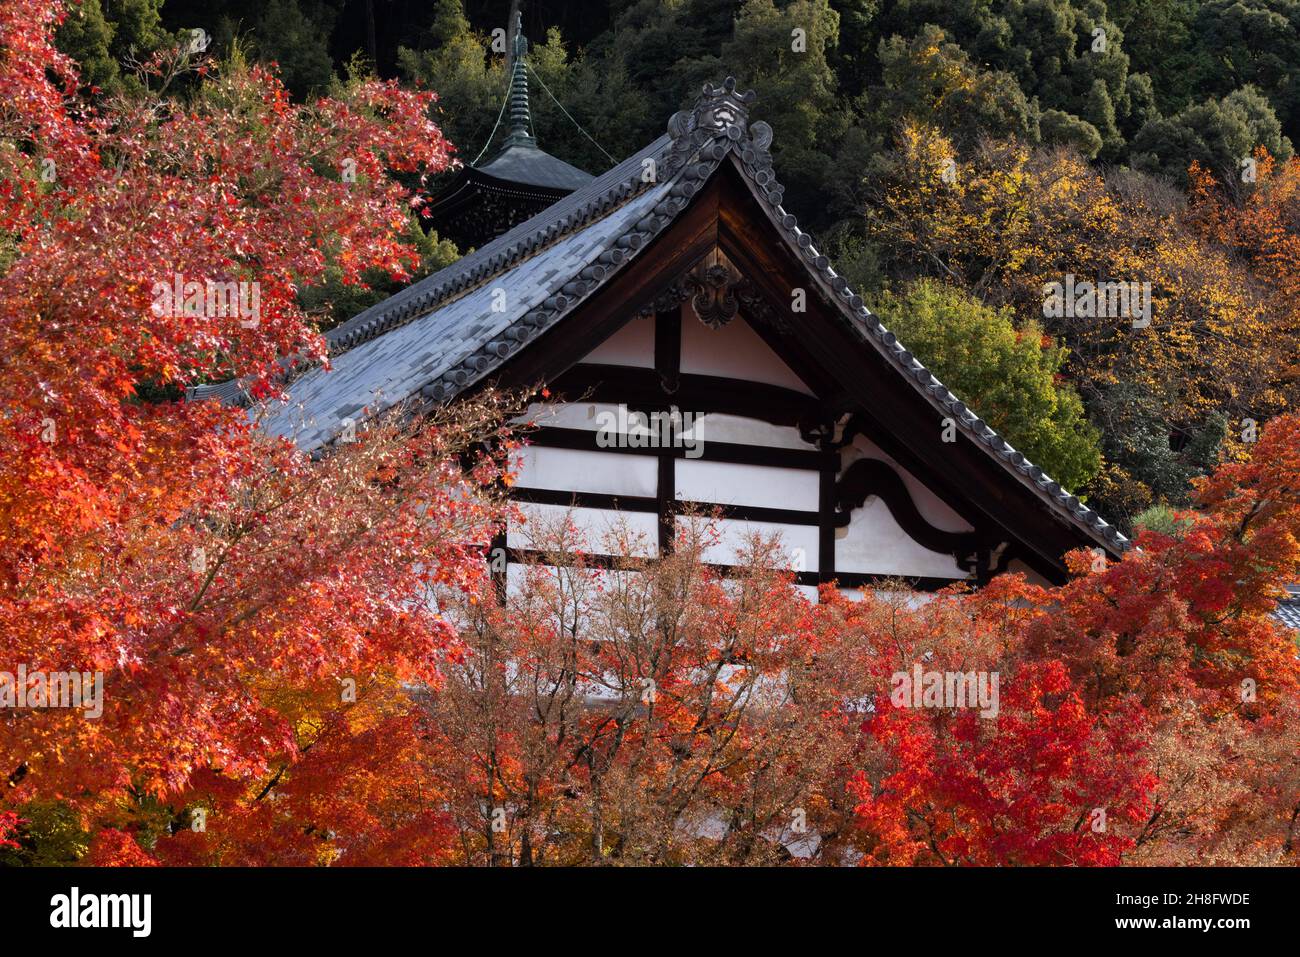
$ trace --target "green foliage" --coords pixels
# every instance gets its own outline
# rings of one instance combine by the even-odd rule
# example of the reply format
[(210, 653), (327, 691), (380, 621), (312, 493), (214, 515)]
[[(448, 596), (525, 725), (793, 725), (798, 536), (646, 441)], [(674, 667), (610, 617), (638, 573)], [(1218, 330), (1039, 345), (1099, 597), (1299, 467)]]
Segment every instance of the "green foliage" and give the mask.
[(299, 97), (322, 91), (330, 84), (334, 70), (328, 47), (328, 36), (337, 12), (323, 3), (308, 3), (301, 0), (268, 0), (253, 30), (254, 43), (261, 59), (275, 61), (279, 65), (281, 78), (289, 90)]
[(56, 46), (80, 64), (83, 84), (110, 94), (139, 88), (129, 69), (131, 64), (144, 61), (152, 51), (177, 40), (162, 28), (160, 11), (164, 0), (82, 0), (69, 4), (69, 15), (56, 34)]
[(1111, 519), (1122, 524), (1136, 521), (1137, 516), (1154, 505), (1186, 506), (1190, 502), (1190, 481), (1209, 472), (1215, 464), (1227, 430), (1227, 418), (1216, 413), (1209, 416), (1196, 428), (1180, 434), (1172, 432), (1164, 401), (1127, 383), (1117, 384), (1091, 406), (1091, 414), (1103, 437), (1103, 451), (1111, 466), (1097, 487), (1094, 503)]
[(88, 851), (89, 835), (83, 828), (77, 816), (66, 804), (51, 801), (30, 803), (19, 809), (19, 817), (26, 822), (20, 826), (17, 837), (18, 849), (0, 848), (0, 866), (67, 866), (75, 864)]
[(1040, 126), (1043, 141), (1048, 144), (1071, 146), (1090, 159), (1096, 157), (1103, 145), (1102, 137), (1094, 125), (1071, 114), (1056, 110), (1047, 110), (1042, 114)]
[(881, 87), (869, 98), (877, 104), (873, 118), (878, 127), (888, 130), (905, 118), (919, 120), (940, 129), (960, 147), (970, 147), (982, 136), (1004, 137), (1012, 136), (1036, 143), (1039, 139), (1039, 112), (1008, 72), (982, 69), (937, 26), (926, 25), (910, 40), (897, 36), (881, 42), (879, 56), (882, 72)]
[(1300, 0), (1210, 0), (1198, 5), (1193, 32), (1195, 55), (1194, 79), (1199, 90), (1220, 95), (1227, 94), (1248, 84), (1260, 91), (1288, 129), (1294, 131), (1300, 119), (1300, 30)]
[(1174, 509), (1162, 504), (1146, 509), (1135, 517), (1132, 524), (1135, 532), (1146, 530), (1173, 537), (1180, 537), (1183, 532), (1194, 524), (1194, 520), (1186, 516), (1181, 516)]
[(699, 61), (699, 73), (716, 77), (732, 71), (743, 85), (754, 88), (759, 97), (755, 115), (784, 133), (773, 144), (775, 163), (793, 203), (807, 209), (816, 208), (820, 182), (825, 181), (834, 146), (844, 131), (848, 117), (835, 108), (838, 84), (827, 55), (838, 43), (839, 18), (827, 0), (796, 0), (779, 8), (773, 0), (745, 0), (737, 17), (733, 38), (724, 45), (720, 59)]
[(1016, 329), (1010, 309), (994, 309), (959, 290), (928, 279), (910, 284), (901, 295), (884, 294), (875, 308), (898, 338), (954, 392), (1002, 435), (1066, 488), (1081, 488), (1097, 474), (1100, 464), (1097, 431), (1087, 421), (1079, 395), (1069, 386), (1057, 380), (1066, 358), (1065, 351), (1050, 342), (1034, 322)]
[(849, 96), (856, 96), (863, 92), (873, 75), (875, 67), (871, 54), (877, 38), (874, 22), (878, 17), (882, 0), (833, 0), (831, 7), (839, 15), (840, 31), (840, 42), (831, 53), (831, 62), (844, 93)]
[(1243, 87), (1218, 100), (1210, 99), (1190, 107), (1171, 117), (1148, 122), (1134, 139), (1132, 146), (1134, 168), (1165, 176), (1185, 185), (1187, 169), (1194, 160), (1227, 180), (1235, 176), (1243, 159), (1251, 155), (1258, 146), (1264, 146), (1275, 158), (1287, 160), (1294, 153), (1290, 139), (1282, 134), (1280, 123), (1268, 101), (1254, 88)]
[[(328, 330), (392, 295), (410, 283), (395, 280), (381, 269), (368, 270), (363, 276), (365, 286), (343, 284), (339, 268), (329, 268), (326, 273), (326, 281), (321, 284), (304, 288), (299, 293), (298, 299), (303, 309), (313, 316), (322, 332)], [(408, 244), (420, 255), (420, 264), (412, 281), (425, 277), (455, 262), (461, 256), (455, 244), (448, 240), (440, 239), (434, 231), (425, 232), (412, 215), (406, 233)]]
[(1151, 94), (1151, 104), (1164, 114), (1176, 113), (1206, 91), (1197, 88), (1195, 77), (1205, 54), (1198, 48), (1199, 32), (1194, 30), (1194, 22), (1204, 0), (1106, 0), (1108, 16), (1124, 31), (1124, 45), (1133, 69), (1141, 72), (1130, 75), (1144, 77)]
[[(984, 71), (1010, 76), (1023, 98), (1039, 110), (1050, 110), (1091, 124), (1102, 141), (1104, 159), (1120, 158), (1126, 145), (1122, 130), (1135, 110), (1148, 109), (1147, 100), (1133, 100), (1128, 56), (1123, 50), (1124, 32), (1107, 15), (1107, 6), (1099, 0), (1018, 0), (994, 4), (981, 0), (921, 0), (897, 4), (879, 25), (883, 35), (918, 37), (932, 25), (943, 29), (950, 40)], [(1064, 130), (1065, 121), (1054, 117), (1054, 130)]]
[(437, 120), (444, 134), (459, 149), (461, 162), (469, 163), (487, 141), (503, 102), (506, 80), (504, 56), (491, 56), (488, 36), (473, 32), (458, 0), (443, 0), (435, 4), (433, 17), (422, 38), (425, 45), (421, 50), (402, 46), (398, 52), (399, 68), (405, 80), (435, 90), (439, 95)]

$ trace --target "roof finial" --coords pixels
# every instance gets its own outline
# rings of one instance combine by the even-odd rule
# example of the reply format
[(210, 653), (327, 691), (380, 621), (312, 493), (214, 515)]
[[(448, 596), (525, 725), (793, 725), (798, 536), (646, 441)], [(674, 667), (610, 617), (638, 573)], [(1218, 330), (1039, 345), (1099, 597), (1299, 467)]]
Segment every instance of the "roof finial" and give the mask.
[(528, 83), (524, 59), (529, 45), (523, 33), (522, 13), (517, 10), (510, 59), (510, 83), (508, 95), (509, 99), (510, 131), (502, 147), (518, 145), (536, 146), (531, 132), (531, 122), (528, 92)]

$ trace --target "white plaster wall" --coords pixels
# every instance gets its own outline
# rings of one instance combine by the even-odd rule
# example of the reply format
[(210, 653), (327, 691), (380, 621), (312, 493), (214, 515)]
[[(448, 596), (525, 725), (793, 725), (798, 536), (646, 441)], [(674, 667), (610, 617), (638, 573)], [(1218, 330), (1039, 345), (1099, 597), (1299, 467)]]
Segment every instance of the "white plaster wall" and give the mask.
[(676, 497), (682, 500), (724, 504), (745, 505), (816, 511), (818, 507), (819, 473), (815, 471), (686, 459), (678, 459), (676, 463)]
[(768, 346), (752, 328), (740, 318), (733, 319), (720, 329), (711, 329), (689, 314), (683, 316), (681, 372), (717, 376), (781, 386), (811, 395), (812, 391)]
[(685, 432), (686, 437), (694, 437), (697, 433), (705, 442), (714, 441), (750, 445), (756, 445), (774, 448), (816, 451), (818, 447), (804, 441), (795, 427), (777, 426), (758, 419), (720, 413), (710, 413), (697, 416), (694, 426)]
[[(792, 569), (813, 572), (818, 571), (818, 530), (816, 526), (802, 526), (764, 522), (750, 522), (734, 519), (720, 519), (714, 524), (720, 533), (719, 542), (704, 550), (703, 558), (706, 562), (721, 564), (738, 564), (741, 560), (740, 556), (749, 538), (756, 534), (766, 538), (776, 535), (780, 536), (782, 547), (790, 557)], [(678, 517), (679, 526), (690, 520), (683, 517)]]
[(926, 592), (892, 592), (882, 589), (877, 589), (859, 587), (855, 588), (839, 588), (841, 595), (852, 601), (862, 601), (867, 593), (869, 591), (880, 599), (889, 599), (893, 597), (901, 598), (904, 606), (910, 609), (917, 609), (933, 600), (934, 594)]
[(907, 576), (957, 578), (968, 577), (967, 573), (958, 567), (953, 557), (926, 549), (908, 536), (893, 518), (884, 502), (877, 497), (870, 497), (863, 506), (852, 512), (850, 524), (846, 529), (837, 530), (835, 571), (840, 572), (855, 572)]
[[(636, 579), (641, 578), (641, 573), (632, 571), (600, 568), (592, 566), (580, 571), (570, 568), (563, 571), (568, 575), (585, 575), (590, 583), (599, 583), (607, 590), (613, 590), (622, 587), (637, 587)], [(518, 594), (523, 589), (529, 569), (524, 563), (512, 562), (507, 566), (506, 581), (506, 589), (507, 597)], [(554, 577), (557, 573), (557, 567), (540, 562), (532, 566), (539, 575)]]
[(604, 422), (610, 421), (601, 414), (606, 413), (618, 416), (618, 403), (573, 403), (547, 402), (549, 403), (531, 403), (523, 415), (513, 421), (517, 424), (523, 424), (529, 422), (538, 427), (578, 429), (592, 431), (598, 431)]
[(589, 353), (582, 361), (596, 363), (646, 368), (654, 368), (654, 337), (655, 321), (653, 315), (641, 315), (631, 320)]
[(531, 528), (546, 525), (558, 521), (571, 520), (585, 540), (585, 550), (591, 553), (607, 553), (614, 550), (607, 538), (623, 527), (629, 531), (631, 546), (622, 553), (638, 557), (652, 557), (657, 554), (658, 527), (656, 514), (516, 502), (525, 519), (523, 524), (512, 523), (507, 532), (507, 545), (513, 548), (537, 548)]
[(517, 485), (532, 488), (652, 497), (657, 494), (657, 462), (654, 457), (610, 452), (574, 450), (536, 446), (529, 446), (522, 450), (517, 477)]

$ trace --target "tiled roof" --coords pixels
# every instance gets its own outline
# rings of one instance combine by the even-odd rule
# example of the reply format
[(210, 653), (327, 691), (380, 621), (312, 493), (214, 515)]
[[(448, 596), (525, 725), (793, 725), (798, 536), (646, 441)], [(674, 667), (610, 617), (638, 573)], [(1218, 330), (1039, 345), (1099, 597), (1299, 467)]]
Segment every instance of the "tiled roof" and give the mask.
[(591, 182), (594, 176), (555, 157), (532, 145), (512, 145), (507, 147), (486, 163), (475, 168), (480, 172), (508, 181), (555, 190), (576, 190)]
[(1285, 586), (1290, 597), (1279, 602), (1275, 611), (1274, 616), (1283, 624), (1300, 632), (1300, 584)]
[(485, 373), (494, 360), (503, 359), (520, 346), (521, 323), (532, 312), (562, 306), (585, 270), (600, 265), (599, 257), (663, 198), (669, 188), (665, 185), (643, 193), (610, 214), (554, 242), (544, 253), (524, 260), (505, 275), (480, 284), (448, 303), (377, 335), (366, 335), (362, 328), (350, 333), (360, 341), (332, 359), (332, 369), (313, 368), (290, 386), (292, 402), (275, 410), (264, 424), (271, 432), (292, 437), (302, 448), (311, 449), (328, 442), (347, 418), (359, 423), (363, 408), (374, 414), (415, 395), (436, 379), (463, 385)]
[[(658, 157), (670, 143), (666, 134), (636, 154), (539, 213), (443, 269), (416, 282), (325, 333), (329, 354), (336, 358), (360, 344), (443, 307), (486, 280), (509, 273), (513, 267), (541, 252), (558, 238), (610, 214), (651, 185), (641, 182), (643, 159)], [(214, 398), (230, 403), (242, 402), (245, 398), (239, 379), (195, 388), (189, 392), (194, 400)], [(624, 255), (621, 247), (605, 257), (607, 269), (613, 267)], [(300, 437), (294, 436), (301, 446), (309, 448)]]
[[(311, 451), (324, 445), (343, 428), (344, 420), (375, 413), (408, 399), (445, 400), (490, 374), (511, 355), (572, 310), (666, 228), (724, 162), (733, 162), (789, 250), (805, 263), (823, 300), (834, 306), (863, 344), (881, 354), (943, 417), (950, 417), (971, 441), (1066, 521), (1115, 554), (1129, 546), (1125, 537), (1006, 442), (934, 377), (865, 306), (782, 204), (783, 190), (772, 169), (771, 128), (764, 122), (749, 123), (747, 110), (754, 93), (737, 93), (731, 78), (720, 88), (706, 83), (704, 95), (693, 108), (670, 119), (668, 134), (577, 191), (463, 259), (369, 309), (328, 333), (333, 370), (313, 369), (289, 385), (289, 403), (271, 412), (265, 426)], [(236, 383), (194, 392), (231, 399), (240, 393)], [(492, 311), (494, 289), (505, 292), (504, 308)], [(643, 183), (647, 167), (655, 169), (654, 183)]]

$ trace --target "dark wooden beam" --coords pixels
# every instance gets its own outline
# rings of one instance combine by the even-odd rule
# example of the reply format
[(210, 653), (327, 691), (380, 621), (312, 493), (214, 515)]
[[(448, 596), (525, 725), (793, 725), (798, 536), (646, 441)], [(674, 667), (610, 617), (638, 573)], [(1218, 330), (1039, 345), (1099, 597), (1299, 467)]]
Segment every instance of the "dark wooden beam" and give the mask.
[[(681, 330), (683, 305), (673, 309), (658, 311), (655, 316), (654, 350), (655, 372), (658, 377), (662, 398), (666, 399), (678, 390), (681, 359)], [(673, 442), (659, 448), (657, 455), (656, 506), (658, 521), (658, 547), (660, 556), (666, 556), (673, 550), (676, 534), (676, 463), (673, 450), (677, 443)]]
[(667, 521), (671, 529), (676, 516), (694, 511), (707, 515), (716, 513), (719, 518), (804, 526), (820, 526), (822, 513), (812, 510), (800, 510), (775, 507), (715, 503), (693, 500), (671, 499), (666, 502), (659, 496), (633, 496), (515, 486), (510, 490), (510, 497), (515, 500), (539, 504), (658, 514), (662, 522)]
[(820, 582), (829, 582), (834, 578), (836, 561), (836, 487), (840, 458), (832, 443), (833, 424), (827, 423), (825, 433), (822, 438), (822, 465), (819, 478), (819, 490), (818, 577)]
[[(648, 570), (654, 563), (654, 559), (648, 558), (585, 552), (581, 556), (549, 554), (541, 550), (512, 547), (509, 551), (510, 562), (517, 564), (535, 563), (566, 567), (582, 566), (597, 569), (637, 571)], [(869, 573), (839, 573), (833, 583), (842, 588), (875, 587), (897, 583), (918, 591), (935, 591), (960, 583), (960, 580), (920, 576), (888, 575)], [(814, 586), (821, 584), (818, 572), (800, 572), (792, 574), (796, 584)], [(740, 572), (744, 567), (706, 562), (707, 566), (723, 576), (731, 576)]]
[(963, 556), (981, 549), (982, 537), (974, 532), (948, 532), (931, 525), (920, 513), (902, 479), (896, 471), (885, 462), (877, 459), (859, 459), (850, 465), (834, 489), (834, 507), (846, 521), (851, 510), (861, 507), (868, 497), (877, 497), (883, 502), (896, 522), (910, 538), (929, 550), (953, 555), (960, 560)]
[[(824, 460), (821, 452), (814, 450), (790, 449), (706, 440), (698, 447), (700, 455), (688, 455), (689, 449), (675, 447), (664, 450), (674, 458), (695, 458), (700, 460), (759, 466), (808, 470), (822, 470)], [(532, 444), (542, 447), (587, 451), (598, 451), (616, 454), (651, 455), (657, 456), (661, 450), (655, 447), (603, 447), (598, 444), (599, 431), (541, 426), (527, 433), (523, 436)]]
[(664, 391), (660, 370), (592, 363), (577, 363), (549, 384), (553, 396), (571, 401), (616, 402), (636, 409), (663, 410), (673, 407), (696, 413), (720, 413), (744, 416), (779, 425), (793, 426), (818, 415), (821, 407), (816, 398), (784, 387), (699, 374), (681, 373), (674, 368), (669, 370), (676, 389), (671, 393)]

